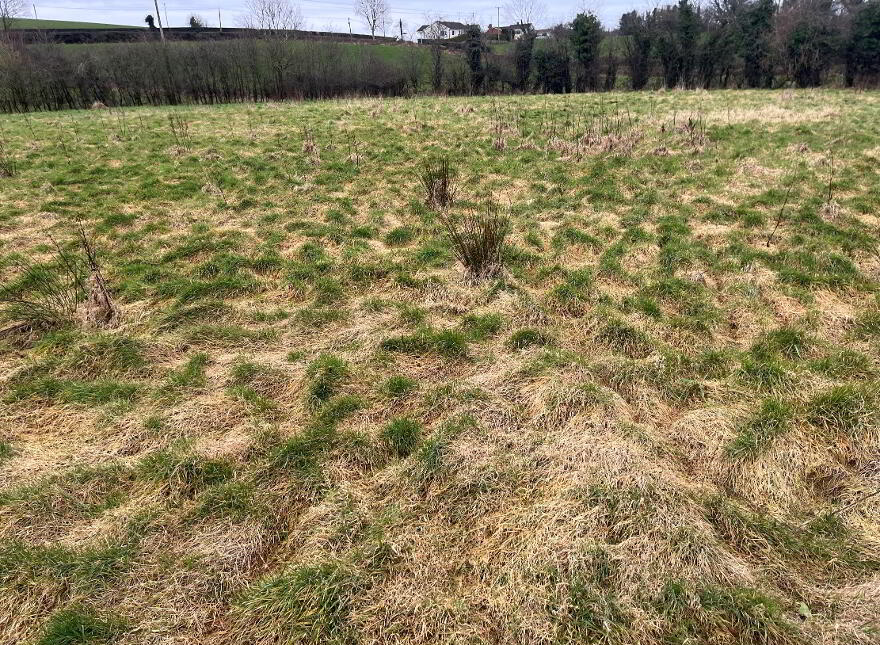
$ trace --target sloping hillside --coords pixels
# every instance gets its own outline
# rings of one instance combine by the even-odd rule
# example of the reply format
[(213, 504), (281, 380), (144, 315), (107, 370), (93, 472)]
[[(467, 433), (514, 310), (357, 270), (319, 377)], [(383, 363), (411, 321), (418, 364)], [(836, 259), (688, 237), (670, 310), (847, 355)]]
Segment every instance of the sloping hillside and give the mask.
[(141, 26), (120, 25), (77, 21), (52, 20), (23, 18), (14, 18), (11, 21), (11, 29), (117, 29), (140, 28)]

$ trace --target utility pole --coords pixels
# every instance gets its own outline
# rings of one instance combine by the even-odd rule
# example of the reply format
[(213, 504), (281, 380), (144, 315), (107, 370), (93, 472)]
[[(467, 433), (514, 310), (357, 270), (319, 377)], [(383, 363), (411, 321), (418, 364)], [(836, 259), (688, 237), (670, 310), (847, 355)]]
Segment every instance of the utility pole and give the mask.
[(39, 19), (38, 18), (37, 12), (35, 4), (32, 4), (34, 16), (35, 19)]
[(159, 25), (160, 37), (163, 43), (165, 42), (162, 19), (161, 14), (159, 11), (158, 0), (154, 0), (154, 4)]
[(496, 28), (498, 29), (497, 40), (500, 41), (501, 32), (500, 21), (500, 6), (496, 6), (497, 14), (497, 21)]
[(220, 9), (218, 7), (218, 18), (219, 28), (219, 32), (222, 33), (222, 18)]
[(165, 25), (169, 27), (170, 29), (170, 23), (168, 19), (167, 10), (167, 3), (163, 1), (163, 5), (165, 16)]
[(402, 22), (402, 18), (400, 19), (399, 20), (400, 36), (400, 40), (403, 41), (404, 41), (404, 35)]
[(350, 36), (351, 39), (353, 37), (352, 33), (351, 22), (349, 17), (348, 20), (348, 24)]

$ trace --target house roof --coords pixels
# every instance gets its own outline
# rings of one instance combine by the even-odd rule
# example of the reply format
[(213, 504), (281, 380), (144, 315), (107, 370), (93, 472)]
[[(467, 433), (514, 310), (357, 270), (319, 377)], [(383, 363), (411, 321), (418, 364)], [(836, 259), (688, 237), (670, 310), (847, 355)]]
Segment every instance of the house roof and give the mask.
[(518, 23), (507, 26), (500, 27), (501, 30), (506, 30), (521, 29), (527, 31), (534, 29), (532, 23)]
[(420, 32), (424, 31), (430, 27), (435, 24), (439, 24), (451, 29), (459, 30), (463, 30), (467, 28), (466, 24), (460, 22), (448, 21), (435, 21), (434, 23), (423, 25), (416, 32)]

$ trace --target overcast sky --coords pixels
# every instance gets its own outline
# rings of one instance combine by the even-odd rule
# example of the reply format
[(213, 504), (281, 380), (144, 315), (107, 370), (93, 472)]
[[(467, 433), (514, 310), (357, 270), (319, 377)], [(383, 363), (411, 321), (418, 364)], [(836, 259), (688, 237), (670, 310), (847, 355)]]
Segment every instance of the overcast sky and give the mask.
[[(430, 16), (465, 22), (476, 22), (484, 26), (498, 23), (496, 5), (501, 5), (501, 24), (508, 24), (503, 7), (505, 0), (476, 0), (470, 3), (463, 0), (448, 0), (444, 2), (425, 0), (388, 0), (394, 29), (387, 35), (398, 35), (398, 19), (403, 19), (405, 32), (412, 33)], [(142, 26), (146, 15), (155, 12), (152, 0), (46, 0), (47, 4), (36, 1), (36, 15), (42, 19), (71, 20)], [(217, 26), (219, 9), (224, 26), (236, 26), (244, 12), (245, 0), (158, 0), (164, 23), (166, 12), (169, 26), (184, 26), (192, 12), (204, 17), (209, 26)], [(368, 30), (356, 16), (353, 8), (354, 0), (298, 0), (308, 29), (347, 31), (350, 18), (353, 31), (364, 33)], [(583, 7), (594, 10), (608, 28), (616, 26), (620, 13), (636, 8), (641, 10), (649, 7), (649, 0), (563, 0), (555, 3), (547, 2), (546, 20), (537, 27), (545, 27), (571, 18)], [(28, 17), (34, 17), (31, 9)]]

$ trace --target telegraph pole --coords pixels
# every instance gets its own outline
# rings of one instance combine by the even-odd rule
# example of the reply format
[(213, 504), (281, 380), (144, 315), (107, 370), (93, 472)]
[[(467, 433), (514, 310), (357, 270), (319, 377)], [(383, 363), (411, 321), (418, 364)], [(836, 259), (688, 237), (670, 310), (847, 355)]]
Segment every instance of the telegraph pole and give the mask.
[(154, 0), (154, 4), (159, 25), (160, 37), (163, 43), (165, 42), (162, 19), (159, 10), (158, 4), (158, 0)]
[(35, 4), (32, 4), (34, 14), (34, 18), (37, 19), (38, 19), (37, 11), (36, 8)]
[(218, 7), (218, 18), (219, 28), (219, 32), (222, 33), (222, 18), (220, 9)]
[(500, 41), (501, 32), (500, 23), (500, 6), (498, 6), (497, 8), (496, 6), (497, 14), (497, 21), (496, 28), (498, 29), (497, 40)]
[(350, 18), (348, 18), (348, 25), (350, 34), (350, 38), (354, 37), (353, 36), (352, 31)]
[(400, 40), (403, 41), (404, 39), (404, 35), (402, 22), (402, 18), (400, 19), (399, 20), (400, 36)]

